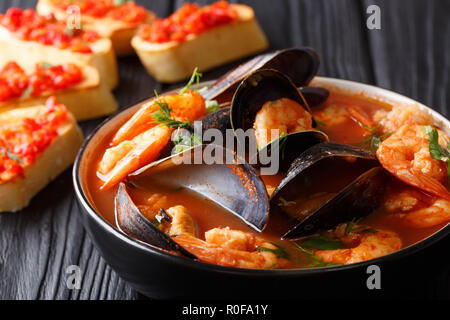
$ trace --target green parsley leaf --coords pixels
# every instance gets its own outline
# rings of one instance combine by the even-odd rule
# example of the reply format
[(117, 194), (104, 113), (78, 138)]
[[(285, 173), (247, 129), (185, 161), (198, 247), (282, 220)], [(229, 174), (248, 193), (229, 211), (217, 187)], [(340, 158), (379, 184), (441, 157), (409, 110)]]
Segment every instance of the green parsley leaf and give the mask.
[(132, 1), (130, 0), (114, 0), (115, 7), (116, 6), (121, 6), (128, 2)]
[(342, 263), (331, 263), (325, 262), (324, 263), (323, 258), (321, 258), (316, 255), (315, 254), (313, 250), (309, 250), (305, 248), (294, 242), (294, 245), (301, 251), (307, 254), (311, 260), (311, 262), (310, 266), (313, 267), (325, 267), (342, 265)]
[(19, 163), (21, 165), (25, 164), (24, 163), (22, 159), (17, 155), (15, 154), (3, 147), (0, 147), (0, 153), (1, 153), (10, 159), (14, 161)]
[(191, 127), (192, 124), (189, 121), (185, 122), (178, 121), (171, 118), (170, 111), (172, 111), (169, 107), (167, 103), (163, 101), (159, 101), (159, 97), (158, 96), (154, 103), (157, 104), (160, 108), (159, 110), (155, 111), (152, 115), (154, 121), (167, 126), (175, 128), (186, 128)]
[(172, 141), (175, 145), (175, 149), (174, 150), (175, 154), (177, 154), (193, 147), (197, 145), (201, 145), (203, 142), (202, 143), (202, 138), (195, 134), (191, 134), (188, 130), (182, 131), (179, 129), (173, 134)]
[(41, 68), (48, 69), (53, 67), (53, 64), (46, 62), (41, 62), (40, 64)]
[(26, 99), (31, 96), (31, 95), (33, 91), (33, 87), (29, 86), (23, 91), (23, 92), (20, 98), (22, 99)]
[(215, 100), (207, 100), (206, 103), (206, 109), (207, 113), (211, 113), (220, 110), (220, 106), (218, 102)]
[(272, 249), (264, 247), (258, 247), (256, 250), (260, 252), (262, 251), (266, 252), (270, 252), (274, 253), (277, 257), (278, 258), (283, 258), (287, 259), (289, 258), (289, 254), (280, 246), (274, 243), (270, 243), (276, 247), (276, 249)]
[(346, 248), (342, 242), (339, 239), (335, 238), (331, 238), (323, 236), (319, 236), (317, 237), (311, 238), (306, 240), (302, 242), (302, 246), (304, 247), (316, 249), (327, 250), (332, 250)]
[(197, 72), (198, 70), (197, 66), (194, 70), (192, 75), (189, 81), (185, 87), (178, 92), (180, 94), (187, 93), (194, 82), (195, 80), (198, 85), (201, 77), (202, 77), (202, 73)]
[(382, 126), (378, 125), (374, 127), (369, 127), (358, 122), (359, 125), (363, 128), (367, 130), (370, 134), (366, 139), (361, 142), (355, 144), (356, 146), (365, 147), (369, 148), (370, 150), (375, 151), (378, 149), (380, 143), (385, 139), (389, 137), (392, 133), (393, 132), (387, 132), (382, 134), (379, 130)]
[[(450, 178), (450, 152), (444, 148), (439, 144), (439, 134), (437, 130), (438, 129), (433, 128), (430, 126), (425, 126), (423, 130), (424, 130), (424, 134), (428, 137), (429, 143), (429, 151), (432, 158), (447, 163), (448, 170), (448, 174)], [(450, 148), (450, 143), (446, 146)]]

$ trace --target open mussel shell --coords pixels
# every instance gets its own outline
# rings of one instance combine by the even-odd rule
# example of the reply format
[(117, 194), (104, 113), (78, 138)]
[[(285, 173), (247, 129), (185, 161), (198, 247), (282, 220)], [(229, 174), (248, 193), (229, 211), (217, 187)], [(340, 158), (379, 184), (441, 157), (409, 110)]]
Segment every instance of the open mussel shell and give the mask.
[(202, 124), (202, 133), (204, 134), (206, 130), (212, 129), (216, 129), (220, 131), (225, 138), (226, 134), (226, 130), (231, 128), (230, 107), (225, 107), (211, 113), (206, 116), (201, 120)]
[[(311, 234), (319, 230), (331, 228), (342, 222), (368, 215), (379, 203), (384, 189), (383, 185), (385, 176), (383, 169), (370, 171), (379, 165), (373, 152), (347, 145), (329, 142), (324, 142), (311, 147), (294, 160), (285, 177), (273, 193), (271, 199), (271, 209), (285, 213), (297, 221), (292, 229), (283, 237), (288, 238), (296, 238)], [(310, 199), (319, 199), (315, 202), (311, 202)]]
[(313, 234), (320, 230), (327, 230), (335, 228), (338, 224), (366, 216), (375, 210), (379, 206), (384, 195), (384, 190), (387, 180), (386, 171), (381, 167), (375, 167), (360, 176), (331, 199), (309, 216), (284, 235), (282, 239), (289, 239), (293, 240)]
[(299, 88), (300, 91), (303, 95), (305, 99), (310, 107), (318, 106), (325, 102), (328, 98), (330, 93), (327, 89), (318, 87), (313, 87), (307, 86), (309, 87), (303, 87)]
[(252, 73), (240, 83), (233, 97), (231, 108), (231, 124), (234, 130), (241, 129), (246, 130), (252, 128), (258, 112), (266, 102), (277, 100), (281, 98), (288, 98), (297, 102), (310, 112), (307, 106), (304, 106), (299, 90), (287, 76), (273, 69), (262, 69)]
[(269, 211), (269, 202), (265, 185), (255, 170), (243, 160), (237, 157), (234, 152), (218, 145), (211, 144), (196, 146), (180, 153), (150, 164), (129, 175), (127, 180), (136, 187), (145, 189), (147, 185), (156, 185), (164, 187), (177, 188), (181, 187), (195, 192), (219, 205), (240, 218), (250, 226), (259, 231), (263, 230), (267, 223)]
[(320, 58), (318, 54), (314, 49), (307, 47), (300, 47), (281, 50), (259, 55), (234, 69), (221, 77), (205, 92), (202, 95), (208, 100), (215, 99), (221, 94), (233, 87), (251, 73), (260, 69), (275, 69), (285, 74), (293, 80), (296, 86), (306, 86), (318, 72), (320, 64)]
[(274, 140), (259, 150), (254, 156), (250, 158), (249, 163), (254, 164), (255, 168), (259, 169), (261, 168), (273, 166), (274, 161), (278, 161), (278, 170), (285, 173), (295, 159), (306, 150), (317, 144), (328, 141), (328, 136), (323, 132), (316, 130), (309, 130), (307, 131), (297, 132), (287, 135), (283, 138)]
[(267, 69), (262, 69), (253, 73), (241, 82), (234, 95), (231, 107), (231, 124), (235, 133), (239, 143), (245, 146), (248, 138), (249, 153), (250, 163), (254, 164), (258, 168), (264, 166), (265, 159), (272, 161), (274, 160), (273, 153), (274, 151), (278, 153), (275, 157), (279, 162), (281, 170), (284, 171), (297, 156), (310, 147), (318, 143), (328, 141), (328, 137), (322, 132), (313, 129), (302, 132), (298, 132), (290, 134), (285, 137), (283, 142), (278, 139), (270, 143), (258, 151), (253, 150), (249, 147), (257, 144), (254, 135), (242, 135), (237, 131), (241, 128), (244, 132), (252, 128), (257, 114), (264, 104), (269, 101), (273, 101), (282, 98), (288, 98), (297, 102), (309, 111), (308, 106), (305, 106), (299, 90), (287, 76), (275, 70)]
[(159, 229), (144, 216), (139, 210), (130, 197), (124, 183), (120, 183), (118, 189), (115, 199), (115, 214), (117, 227), (123, 232), (137, 239), (155, 247), (171, 252), (177, 253), (189, 258), (196, 259), (196, 257), (178, 244), (168, 235)]

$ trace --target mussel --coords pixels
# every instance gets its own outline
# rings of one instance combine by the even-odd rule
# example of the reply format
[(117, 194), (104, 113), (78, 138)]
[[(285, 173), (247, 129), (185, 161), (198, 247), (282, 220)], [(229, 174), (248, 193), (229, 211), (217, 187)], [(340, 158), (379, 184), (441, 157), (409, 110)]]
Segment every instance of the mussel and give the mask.
[(168, 235), (160, 230), (141, 213), (128, 194), (127, 189), (124, 183), (120, 183), (115, 199), (115, 212), (116, 224), (119, 230), (145, 243), (160, 249), (179, 254), (186, 257), (195, 259), (196, 257), (178, 244)]
[[(252, 73), (242, 81), (236, 91), (232, 101), (231, 110), (231, 124), (235, 134), (239, 128), (245, 132), (253, 127), (257, 113), (262, 107), (265, 102), (272, 101), (282, 98), (288, 98), (299, 103), (310, 113), (309, 106), (305, 104), (298, 89), (287, 76), (275, 70), (269, 69), (262, 69)], [(255, 154), (250, 154), (250, 163), (255, 163), (257, 167), (261, 167), (264, 161), (260, 161), (264, 154), (267, 159), (273, 159), (272, 155), (273, 151), (278, 152), (278, 162), (282, 171), (286, 169), (297, 156), (310, 147), (314, 145), (328, 140), (327, 134), (314, 129), (305, 131), (292, 133), (285, 136), (282, 141), (279, 139), (273, 141), (261, 149)], [(242, 135), (236, 134), (237, 140), (243, 145), (247, 144)], [(255, 142), (254, 135), (248, 137), (250, 140), (250, 145)]]
[(272, 210), (280, 211), (295, 219), (296, 223), (282, 238), (289, 239), (295, 239), (312, 234), (319, 230), (326, 230), (334, 227), (340, 223), (365, 216), (372, 212), (381, 202), (384, 192), (384, 187), (387, 177), (385, 172), (379, 165), (373, 152), (348, 145), (329, 142), (324, 142), (311, 147), (299, 156), (292, 164), (286, 176), (272, 194), (270, 202)]
[(299, 47), (275, 51), (259, 55), (252, 59), (246, 62), (219, 78), (207, 91), (201, 94), (208, 100), (216, 99), (219, 95), (232, 88), (251, 73), (257, 70), (265, 68), (277, 70), (285, 74), (293, 80), (297, 87), (306, 86), (318, 72), (320, 64), (320, 59), (319, 55), (314, 49), (307, 47)]

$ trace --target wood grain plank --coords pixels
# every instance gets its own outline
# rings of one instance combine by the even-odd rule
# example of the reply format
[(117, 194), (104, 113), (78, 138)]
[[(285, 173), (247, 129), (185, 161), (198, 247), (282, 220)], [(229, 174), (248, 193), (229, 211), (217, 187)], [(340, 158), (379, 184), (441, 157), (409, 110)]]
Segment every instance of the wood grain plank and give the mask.
[[(322, 55), (321, 75), (336, 77), (376, 84), (418, 99), (447, 115), (449, 111), (450, 37), (450, 24), (446, 12), (450, 12), (449, 1), (422, 1), (340, 0), (278, 0), (274, 6), (274, 0), (246, 0), (241, 2), (253, 6), (257, 16), (270, 41), (272, 49), (306, 45), (316, 48)], [(82, 227), (78, 207), (74, 200), (70, 169), (67, 170), (36, 197), (28, 208), (17, 214), (0, 214), (0, 299), (136, 299), (141, 297), (111, 269), (100, 256)], [(449, 288), (450, 278), (448, 265), (436, 259), (448, 248), (450, 238), (445, 240), (421, 253), (414, 259), (406, 262), (433, 274), (433, 277), (417, 276), (417, 269), (413, 269), (411, 275), (417, 281), (404, 283), (399, 292), (408, 297), (450, 297)], [(136, 57), (119, 59), (120, 86), (114, 91), (122, 110), (151, 95), (155, 89), (162, 92), (180, 85), (159, 85), (145, 71)], [(365, 28), (365, 8), (374, 2), (382, 8), (382, 31), (370, 31)], [(183, 1), (158, 0), (152, 1), (139, 0), (138, 2), (163, 17), (182, 5)], [(65, 269), (71, 265), (79, 265), (82, 271), (83, 279), (81, 290), (67, 290)], [(36, 1), (28, 0), (2, 0), (0, 4), (0, 13), (13, 6), (33, 7)], [(205, 80), (216, 78), (240, 62), (238, 61), (205, 73)], [(87, 134), (104, 119), (82, 122), (83, 131)], [(200, 0), (201, 5), (213, 0)]]

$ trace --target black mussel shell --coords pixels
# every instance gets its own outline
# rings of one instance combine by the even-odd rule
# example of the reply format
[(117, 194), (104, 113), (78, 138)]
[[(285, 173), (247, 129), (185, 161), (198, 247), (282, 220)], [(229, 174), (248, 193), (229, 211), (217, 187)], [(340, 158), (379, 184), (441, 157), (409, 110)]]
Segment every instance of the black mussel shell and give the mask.
[(386, 171), (381, 167), (375, 167), (360, 176), (354, 181), (326, 203), (284, 235), (282, 239), (289, 239), (293, 240), (313, 234), (320, 230), (329, 230), (335, 228), (338, 224), (346, 222), (366, 216), (378, 208), (383, 198), (387, 179)]
[[(349, 209), (349, 213), (338, 213), (330, 211), (330, 214), (335, 214), (339, 220), (345, 219), (349, 220), (366, 215), (372, 211), (374, 206), (380, 203), (379, 198), (384, 188), (378, 189), (374, 188), (372, 193), (364, 193), (364, 186), (370, 191), (369, 187), (380, 186), (377, 179), (369, 180), (368, 184), (357, 188), (354, 185), (362, 175), (379, 165), (373, 152), (347, 145), (329, 142), (324, 142), (310, 148), (293, 161), (285, 177), (273, 193), (271, 197), (271, 210), (281, 211), (300, 221), (311, 218), (317, 213), (324, 204), (319, 202), (319, 208), (314, 209), (307, 217), (300, 217), (292, 212), (298, 204), (306, 203), (307, 200), (316, 195), (323, 194), (332, 196), (324, 199), (325, 203), (330, 203), (335, 206), (339, 203), (346, 203), (345, 207)], [(364, 203), (366, 207), (355, 207), (351, 203), (356, 195), (365, 199)], [(302, 237), (306, 231), (302, 229), (302, 233), (288, 233), (285, 237)], [(311, 233), (323, 228), (323, 224), (319, 224), (312, 229)], [(335, 220), (331, 219), (333, 225)]]
[(267, 223), (269, 212), (269, 202), (265, 185), (255, 169), (241, 159), (232, 151), (217, 145), (211, 144), (209, 145), (199, 145), (172, 156), (150, 164), (136, 171), (128, 176), (129, 182), (136, 187), (145, 189), (146, 185), (153, 184), (175, 188), (182, 187), (193, 191), (214, 202), (240, 218), (250, 226), (259, 231), (263, 230)]
[(282, 98), (288, 98), (297, 102), (303, 106), (308, 111), (310, 111), (307, 106), (304, 106), (299, 90), (287, 76), (273, 69), (262, 69), (252, 73), (240, 83), (233, 97), (231, 108), (231, 123), (234, 130), (241, 129), (246, 130), (252, 128), (257, 114), (262, 107), (264, 103)]
[(300, 47), (281, 50), (259, 55), (234, 69), (217, 80), (203, 95), (208, 100), (216, 99), (218, 96), (234, 86), (251, 73), (260, 69), (275, 69), (285, 74), (292, 79), (296, 86), (306, 86), (318, 72), (320, 64), (320, 58), (318, 54), (314, 49), (306, 47)]
[(311, 87), (307, 86), (309, 87), (303, 87), (299, 88), (301, 93), (302, 93), (309, 106), (312, 107), (320, 105), (325, 102), (328, 98), (330, 93), (327, 89), (318, 87)]
[(230, 111), (230, 107), (220, 108), (219, 110), (209, 114), (202, 119), (202, 133), (209, 129), (218, 129), (222, 134), (224, 138), (226, 135), (226, 130), (231, 128)]
[[(317, 144), (328, 141), (328, 136), (323, 132), (316, 130), (309, 130), (307, 131), (297, 132), (287, 135), (283, 138), (274, 140), (264, 147), (259, 150), (254, 157), (249, 160), (249, 163), (253, 164), (258, 169), (273, 165), (272, 163), (267, 163), (269, 158), (272, 161), (278, 161), (279, 165), (278, 167), (280, 172), (286, 172), (295, 159), (306, 150)], [(277, 156), (272, 156), (274, 151)]]
[(144, 217), (130, 197), (124, 183), (120, 183), (118, 189), (115, 199), (115, 214), (117, 227), (123, 232), (147, 244), (171, 252), (175, 252), (189, 258), (196, 259), (196, 257), (178, 244), (168, 235), (151, 223), (148, 219)]

